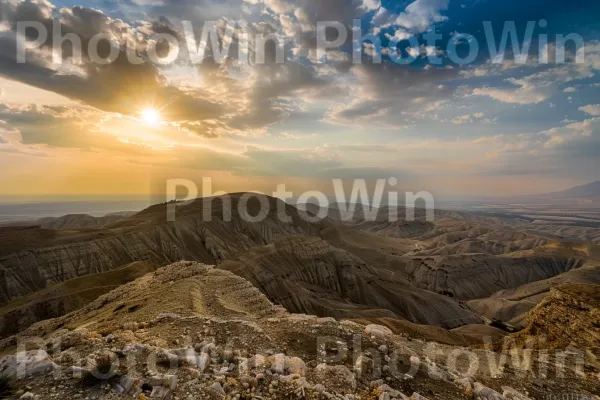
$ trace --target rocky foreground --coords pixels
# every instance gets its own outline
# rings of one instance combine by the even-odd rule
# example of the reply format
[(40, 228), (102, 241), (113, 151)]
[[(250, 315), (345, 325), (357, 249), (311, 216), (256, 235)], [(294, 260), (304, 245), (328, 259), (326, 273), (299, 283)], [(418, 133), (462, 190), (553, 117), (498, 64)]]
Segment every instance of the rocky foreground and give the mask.
[(478, 399), (482, 400), (562, 398), (597, 399), (600, 392), (600, 371), (592, 353), (572, 349), (553, 351), (514, 347), (501, 353), (491, 351), (493, 343), (487, 343), (487, 348), (469, 348), (444, 345), (395, 334), (386, 327), (290, 313), (272, 303), (246, 280), (227, 271), (192, 262), (180, 262), (158, 270), (108, 293), (81, 309), (63, 317), (37, 323), (25, 331), (0, 342), (4, 356), (0, 361), (0, 373), (11, 378), (0, 398), (49, 399), (377, 399)]
[(585, 349), (596, 357), (600, 357), (600, 285), (567, 284), (553, 288), (548, 296), (528, 314), (528, 326), (522, 331), (506, 339), (505, 348), (514, 345), (541, 348), (565, 348), (573, 345), (580, 349)]

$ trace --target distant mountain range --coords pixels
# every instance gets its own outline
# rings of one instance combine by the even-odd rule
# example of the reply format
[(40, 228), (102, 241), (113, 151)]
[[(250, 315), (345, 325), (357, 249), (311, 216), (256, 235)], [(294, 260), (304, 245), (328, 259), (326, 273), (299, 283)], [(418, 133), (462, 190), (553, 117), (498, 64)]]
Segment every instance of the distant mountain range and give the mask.
[(596, 197), (600, 197), (600, 181), (595, 181), (595, 182), (579, 186), (574, 187), (563, 191), (548, 193), (541, 196), (548, 196), (564, 198), (581, 198)]

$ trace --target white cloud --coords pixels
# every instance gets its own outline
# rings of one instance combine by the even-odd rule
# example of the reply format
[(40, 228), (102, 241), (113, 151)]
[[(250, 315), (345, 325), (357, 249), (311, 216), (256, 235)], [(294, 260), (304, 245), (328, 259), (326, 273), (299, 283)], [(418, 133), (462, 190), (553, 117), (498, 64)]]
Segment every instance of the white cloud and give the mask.
[(281, 14), (290, 12), (293, 8), (292, 7), (287, 1), (283, 0), (264, 0), (264, 4), (269, 8), (275, 12)]
[(562, 85), (575, 81), (594, 77), (600, 69), (600, 42), (588, 42), (585, 47), (586, 53), (584, 63), (574, 63), (575, 58), (574, 54), (567, 54), (567, 64), (554, 64), (540, 65), (536, 57), (531, 57), (526, 65), (518, 65), (510, 60), (505, 60), (504, 64), (486, 64), (476, 68), (461, 72), (464, 77), (468, 78), (488, 76), (501, 76), (509, 71), (526, 68), (536, 68), (542, 71), (518, 78), (509, 78), (504, 81), (514, 86), (512, 87), (501, 86), (497, 87), (486, 87), (474, 89), (470, 94), (482, 96), (487, 96), (499, 101), (516, 104), (535, 104), (543, 102), (559, 92), (571, 93), (577, 91), (576, 86), (570, 86), (561, 90)]
[(409, 55), (415, 58), (419, 56), (420, 54), (420, 50), (415, 48), (409, 47), (407, 47), (406, 50)]
[(556, 93), (562, 84), (586, 78), (590, 78), (594, 76), (595, 71), (582, 65), (574, 64), (567, 64), (529, 75), (520, 79), (512, 78), (505, 79), (505, 81), (515, 86), (513, 87), (491, 87), (477, 88), (473, 90), (472, 94), (480, 96), (488, 96), (502, 102), (520, 104), (535, 104), (540, 103), (548, 99)]
[(478, 113), (469, 114), (456, 117), (450, 121), (454, 124), (468, 124), (477, 122), (486, 124), (490, 124), (496, 122), (496, 118), (491, 119), (489, 118), (485, 118), (485, 114), (482, 112), (476, 112)]
[(394, 33), (394, 35), (387, 33), (384, 35), (390, 40), (394, 40), (399, 42), (407, 39), (413, 36), (413, 34), (412, 34), (407, 31), (403, 29), (397, 29)]
[[(552, 169), (556, 166), (551, 162), (558, 153), (564, 156), (567, 151), (580, 151), (579, 149), (597, 146), (597, 135), (600, 130), (600, 118), (592, 118), (581, 122), (565, 121), (568, 125), (552, 128), (544, 131), (532, 133), (524, 133), (516, 135), (500, 135), (477, 139), (471, 143), (484, 146), (480, 151), (484, 152), (487, 159), (491, 161), (500, 160), (499, 168), (502, 170), (507, 165), (514, 167), (513, 171), (535, 172), (536, 166), (545, 165)], [(572, 158), (573, 162), (580, 161), (580, 158)], [(571, 146), (570, 149), (564, 146)]]
[(589, 114), (593, 116), (600, 116), (600, 104), (595, 104), (593, 105), (589, 105), (581, 107), (578, 109)]
[(598, 125), (599, 119), (595, 118), (578, 122), (574, 122), (563, 127), (553, 128), (549, 130), (541, 132), (538, 135), (547, 137), (545, 143), (543, 143), (543, 147), (547, 149), (553, 148), (568, 141), (584, 138), (589, 138), (596, 132), (598, 132)]
[(503, 102), (521, 104), (537, 104), (547, 99), (550, 95), (549, 91), (543, 92), (538, 90), (538, 88), (521, 86), (519, 89), (501, 88), (491, 88), (487, 87), (483, 88), (477, 88), (473, 90), (473, 94), (479, 96), (487, 96), (499, 101)]
[(375, 10), (380, 8), (381, 6), (381, 0), (363, 0), (363, 7), (368, 10)]
[(441, 11), (448, 9), (449, 0), (417, 0), (407, 6), (404, 12), (397, 14), (392, 13), (386, 9), (380, 8), (372, 20), (373, 25), (382, 27), (393, 26), (402, 28), (413, 33), (420, 33), (426, 31), (432, 24), (447, 20), (446, 16), (441, 15)]

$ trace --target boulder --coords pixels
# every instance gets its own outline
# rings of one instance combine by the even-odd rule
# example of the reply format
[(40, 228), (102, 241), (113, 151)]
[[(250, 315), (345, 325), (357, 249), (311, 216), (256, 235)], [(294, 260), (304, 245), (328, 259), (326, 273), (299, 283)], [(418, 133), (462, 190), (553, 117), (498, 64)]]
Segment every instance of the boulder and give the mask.
[(504, 386), (502, 388), (503, 392), (503, 396), (507, 399), (512, 400), (531, 400), (529, 397), (521, 393), (510, 387)]
[(284, 365), (289, 374), (296, 374), (301, 376), (305, 376), (306, 372), (306, 366), (303, 360), (297, 357), (286, 357)]
[(394, 335), (392, 331), (388, 328), (384, 326), (375, 324), (370, 324), (365, 327), (365, 334), (369, 336), (373, 336), (377, 339), (382, 340), (388, 339)]
[(354, 389), (356, 386), (356, 379), (354, 375), (347, 367), (340, 365), (331, 366), (324, 364), (319, 364), (314, 370), (314, 378), (315, 382), (322, 384), (330, 391), (339, 392), (346, 392), (350, 389)]
[(479, 382), (474, 383), (474, 392), (476, 400), (505, 400), (505, 398), (499, 393), (485, 386)]
[(31, 350), (33, 351), (20, 352), (15, 355), (7, 356), (0, 360), (0, 374), (7, 376), (14, 376), (19, 379), (51, 371), (59, 367), (50, 359), (50, 357), (44, 350)]

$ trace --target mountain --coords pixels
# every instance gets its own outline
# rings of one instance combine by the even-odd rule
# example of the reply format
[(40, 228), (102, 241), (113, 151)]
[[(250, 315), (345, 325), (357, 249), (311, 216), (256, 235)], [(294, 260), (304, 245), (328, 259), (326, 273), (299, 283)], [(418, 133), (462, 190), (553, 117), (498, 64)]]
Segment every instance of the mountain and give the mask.
[(545, 196), (553, 198), (589, 198), (600, 197), (600, 181), (596, 181), (591, 183), (579, 186), (574, 187), (563, 191), (554, 192), (541, 195), (537, 196)]
[(379, 264), (372, 265), (348, 251), (334, 246), (319, 237), (290, 237), (278, 240), (267, 246), (254, 248), (233, 259), (224, 262), (218, 267), (232, 272), (249, 280), (272, 300), (293, 312), (340, 318), (381, 318), (386, 317), (451, 328), (464, 324), (483, 323), (479, 317), (445, 295), (413, 285), (401, 271), (394, 274)]
[(136, 212), (123, 211), (111, 213), (101, 216), (94, 216), (86, 214), (68, 214), (58, 217), (45, 217), (34, 219), (13, 220), (9, 222), (4, 222), (0, 223), (0, 227), (25, 227), (38, 226), (45, 229), (58, 230), (86, 229), (89, 228), (99, 228), (116, 222), (127, 217), (134, 215)]
[[(557, 383), (547, 373), (541, 377), (515, 369), (521, 357), (512, 350), (528, 346), (528, 339), (537, 335), (558, 338), (547, 345), (561, 349), (569, 344), (559, 339), (564, 319), (577, 314), (579, 323), (570, 327), (571, 344), (593, 343), (598, 322), (585, 317), (598, 302), (577, 285), (600, 283), (600, 246), (588, 241), (575, 241), (539, 232), (536, 223), (526, 218), (474, 212), (435, 210), (435, 221), (426, 221), (424, 210), (416, 210), (416, 221), (405, 220), (405, 209), (380, 208), (374, 221), (359, 211), (352, 220), (341, 220), (335, 209), (323, 220), (307, 221), (302, 210), (268, 196), (262, 201), (270, 207), (261, 220), (252, 222), (247, 217), (259, 215), (262, 203), (255, 199), (242, 204), (243, 192), (225, 197), (199, 199), (193, 203), (159, 204), (100, 226), (60, 229), (87, 217), (67, 216), (54, 226), (0, 227), (0, 352), (14, 354), (16, 344), (35, 339), (35, 350), (0, 359), (1, 372), (33, 368), (35, 374), (26, 378), (26, 389), (41, 397), (50, 384), (58, 396), (66, 398), (117, 398), (118, 393), (134, 398), (188, 398), (191, 392), (202, 398), (279, 398), (448, 399), (496, 400), (542, 398), (568, 389), (585, 395), (599, 391), (598, 380), (576, 377), (575, 371), (566, 366), (567, 378)], [(115, 378), (88, 389), (93, 370), (118, 362)], [(337, 349), (354, 355), (337, 362), (320, 354)], [(512, 365), (500, 378), (491, 368), (504, 360)], [(483, 357), (478, 370), (466, 377), (472, 357)], [(62, 381), (58, 386), (42, 373), (51, 368)], [(598, 371), (595, 361), (584, 357), (585, 371)], [(595, 227), (574, 227), (596, 238)], [(578, 290), (556, 291), (558, 285), (570, 285)], [(402, 216), (398, 221), (390, 221), (390, 214)], [(544, 361), (544, 368), (560, 364)], [(486, 351), (477, 349), (487, 339)]]
[(135, 212), (119, 212), (115, 213), (111, 213), (101, 217), (96, 217), (85, 214), (71, 214), (59, 217), (48, 217), (39, 219), (34, 222), (34, 224), (39, 225), (43, 228), (47, 229), (60, 230), (71, 229), (94, 228), (100, 227), (114, 223), (122, 219), (135, 214)]
[[(60, 230), (38, 227), (0, 227), (0, 306), (4, 306), (3, 318), (11, 318), (10, 310), (18, 309), (30, 316), (26, 320), (29, 325), (48, 315), (59, 316), (74, 308), (44, 295), (51, 287), (75, 280), (83, 292), (102, 294), (85, 277), (105, 274), (136, 262), (159, 267), (183, 260), (195, 261), (229, 271), (249, 281), (272, 301), (285, 307), (289, 312), (311, 314), (326, 317), (369, 320), (388, 319), (449, 329), (475, 325), (470, 331), (481, 331), (477, 326), (497, 320), (524, 326), (523, 315), (549, 293), (551, 285), (537, 284), (567, 277), (571, 283), (579, 283), (600, 270), (597, 246), (573, 245), (525, 231), (526, 222), (454, 211), (436, 210), (436, 221), (425, 221), (423, 210), (417, 210), (417, 221), (388, 221), (390, 209), (382, 208), (375, 221), (365, 221), (360, 212), (353, 221), (343, 222), (330, 217), (318, 222), (307, 222), (298, 209), (268, 196), (269, 211), (261, 222), (249, 222), (241, 213), (239, 206), (243, 194), (232, 194), (230, 198), (233, 212), (223, 213), (224, 198), (210, 198), (177, 205), (175, 222), (168, 222), (167, 209), (173, 205), (159, 204), (101, 227)], [(507, 301), (503, 292), (521, 289), (526, 293), (518, 307)], [(247, 213), (257, 216), (260, 203), (249, 201)], [(290, 218), (287, 222), (279, 218), (278, 210), (284, 210)], [(87, 296), (76, 304), (81, 306), (94, 299)], [(204, 215), (211, 204), (210, 221)], [(51, 312), (30, 312), (45, 307)], [(406, 210), (399, 208), (396, 214), (403, 216)]]

